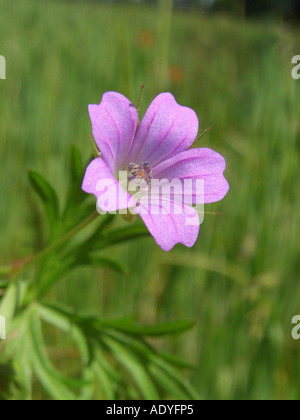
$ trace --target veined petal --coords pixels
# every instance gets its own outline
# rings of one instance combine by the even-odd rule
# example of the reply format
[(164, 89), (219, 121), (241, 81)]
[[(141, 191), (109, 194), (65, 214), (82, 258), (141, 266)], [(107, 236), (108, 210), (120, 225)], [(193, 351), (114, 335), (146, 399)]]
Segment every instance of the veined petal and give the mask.
[(89, 114), (91, 119), (93, 135), (104, 160), (113, 173), (122, 168), (122, 163), (125, 160), (132, 143), (138, 122), (138, 114), (136, 109), (133, 105), (127, 98), (120, 94), (115, 92), (108, 92), (103, 95), (102, 102), (98, 105), (89, 105)]
[(186, 206), (173, 201), (169, 201), (161, 197), (156, 200), (152, 198), (151, 203), (147, 206), (142, 203), (137, 209), (137, 213), (140, 215), (152, 236), (153, 236), (157, 244), (165, 251), (170, 251), (178, 242), (188, 247), (192, 247), (198, 238), (200, 226), (199, 217), (196, 210), (192, 207)]
[(192, 109), (178, 105), (171, 93), (162, 93), (154, 99), (147, 111), (137, 131), (129, 156), (129, 162), (149, 162), (152, 166), (179, 153), (186, 150), (193, 144), (198, 132), (198, 117)]
[[(199, 148), (197, 149), (192, 149), (181, 153), (161, 163), (153, 168), (153, 178), (158, 179), (166, 179), (170, 181), (177, 179), (182, 181), (191, 179), (194, 180), (204, 180), (204, 203), (210, 203), (218, 201), (224, 198), (229, 189), (228, 183), (223, 174), (226, 167), (225, 159), (218, 153), (208, 148)], [(186, 192), (186, 194), (196, 195), (195, 185), (194, 183), (192, 192)], [(196, 199), (193, 199), (193, 204), (198, 204)]]
[(97, 205), (99, 209), (105, 212), (115, 212), (115, 211), (128, 208), (131, 197), (121, 186), (117, 179), (115, 179), (108, 165), (100, 158), (96, 158), (88, 165), (84, 178), (82, 188), (86, 193), (93, 194), (97, 199)]

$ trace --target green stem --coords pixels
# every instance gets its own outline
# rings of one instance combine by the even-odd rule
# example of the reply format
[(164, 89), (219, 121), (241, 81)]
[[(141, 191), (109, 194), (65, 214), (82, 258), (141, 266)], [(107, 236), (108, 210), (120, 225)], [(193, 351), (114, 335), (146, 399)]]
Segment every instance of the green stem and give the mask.
[(74, 228), (69, 232), (51, 244), (43, 250), (38, 253), (31, 256), (25, 259), (18, 267), (13, 270), (13, 274), (16, 276), (25, 271), (28, 267), (32, 265), (47, 255), (54, 251), (70, 239), (96, 219), (99, 214), (96, 210), (86, 219)]

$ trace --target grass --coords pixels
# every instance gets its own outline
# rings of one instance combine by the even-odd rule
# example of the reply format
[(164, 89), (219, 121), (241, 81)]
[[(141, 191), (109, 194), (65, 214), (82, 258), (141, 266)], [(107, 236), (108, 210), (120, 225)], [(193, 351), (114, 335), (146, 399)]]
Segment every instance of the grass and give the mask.
[[(299, 183), (300, 83), (291, 78), (291, 59), (296, 53), (300, 38), (299, 30), (279, 22), (265, 21), (249, 22), (224, 16), (211, 16), (175, 12), (171, 17), (170, 2), (165, 2), (160, 9), (138, 6), (115, 6), (85, 2), (0, 0), (0, 52), (7, 60), (7, 80), (0, 82), (1, 193), (0, 222), (1, 229), (0, 248), (3, 264), (31, 253), (35, 246), (32, 230), (36, 201), (30, 192), (26, 174), (28, 167), (38, 170), (57, 186), (63, 202), (70, 143), (78, 144), (86, 158), (91, 154), (87, 137), (91, 130), (87, 110), (88, 103), (98, 103), (106, 90), (118, 90), (136, 102), (142, 82), (146, 85), (141, 109), (142, 113), (159, 91), (172, 91), (178, 102), (196, 110), (202, 130), (211, 125), (214, 129), (202, 139), (198, 146), (211, 147), (224, 155), (227, 161), (226, 176), (231, 186), (230, 193), (222, 202), (207, 206), (207, 210), (222, 212), (222, 217), (206, 217), (196, 246), (191, 250), (178, 246), (168, 254), (162, 252), (151, 238), (113, 248), (112, 253), (128, 267), (129, 277), (124, 277), (105, 270), (82, 270), (64, 279), (52, 297), (79, 310), (112, 317), (131, 315), (139, 322), (151, 323), (175, 319), (192, 319), (197, 326), (184, 336), (157, 344), (196, 365), (192, 374), (187, 372), (202, 397), (212, 399), (300, 399), (300, 381), (299, 376), (300, 344), (291, 339), (291, 318), (300, 312), (300, 267), (299, 263), (300, 207)], [(63, 337), (51, 340), (59, 349), (64, 347)]]

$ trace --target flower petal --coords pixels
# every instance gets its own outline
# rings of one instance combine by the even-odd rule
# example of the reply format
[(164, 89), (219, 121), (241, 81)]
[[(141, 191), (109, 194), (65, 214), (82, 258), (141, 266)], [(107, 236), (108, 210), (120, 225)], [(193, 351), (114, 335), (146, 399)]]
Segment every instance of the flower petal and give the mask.
[(197, 116), (193, 110), (179, 105), (170, 93), (163, 93), (156, 97), (148, 109), (137, 131), (129, 156), (129, 163), (133, 162), (137, 163), (148, 162), (152, 165), (156, 164), (176, 154), (188, 149), (193, 144), (198, 132), (198, 120)]
[[(177, 179), (182, 181), (190, 179), (195, 180), (199, 179), (204, 181), (204, 203), (210, 203), (218, 201), (224, 198), (229, 189), (228, 183), (223, 174), (226, 167), (225, 159), (218, 153), (208, 148), (200, 148), (196, 149), (192, 149), (181, 153), (161, 163), (152, 169), (153, 178), (158, 179), (166, 179), (170, 181)], [(192, 195), (196, 195), (195, 185), (193, 185)], [(198, 204), (195, 197), (192, 204)]]
[[(198, 238), (200, 226), (199, 217), (196, 210), (192, 207), (182, 205), (178, 203), (161, 198), (156, 201), (151, 198), (151, 208), (142, 204), (136, 210), (143, 220), (149, 231), (154, 238), (157, 244), (165, 251), (170, 251), (177, 243), (181, 243), (188, 247), (192, 247)], [(171, 213), (169, 210), (171, 207)]]
[(113, 173), (119, 169), (125, 169), (121, 167), (130, 149), (136, 129), (138, 121), (138, 114), (136, 109), (128, 99), (119, 93), (113, 92), (108, 92), (103, 95), (102, 102), (98, 105), (89, 105), (89, 113), (92, 124), (93, 135), (104, 160)]
[(131, 197), (121, 186), (117, 179), (115, 179), (106, 163), (100, 158), (96, 158), (89, 164), (84, 177), (82, 188), (85, 192), (96, 196), (98, 209), (107, 212), (114, 212), (121, 209), (127, 209), (130, 201)]

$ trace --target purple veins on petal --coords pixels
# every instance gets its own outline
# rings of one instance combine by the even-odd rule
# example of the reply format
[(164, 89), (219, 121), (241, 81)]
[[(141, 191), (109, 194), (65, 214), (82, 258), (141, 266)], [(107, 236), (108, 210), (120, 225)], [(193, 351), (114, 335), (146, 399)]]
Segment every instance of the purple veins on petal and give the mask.
[[(226, 165), (225, 159), (218, 153), (208, 148), (189, 149), (197, 136), (199, 125), (197, 115), (192, 109), (179, 105), (171, 93), (162, 93), (153, 100), (138, 127), (138, 112), (129, 100), (118, 92), (108, 92), (103, 95), (100, 105), (89, 105), (89, 110), (94, 138), (102, 157), (93, 160), (87, 168), (82, 187), (85, 192), (95, 195), (99, 209), (108, 211), (123, 210), (136, 205), (136, 210), (159, 246), (166, 251), (170, 250), (179, 242), (188, 247), (193, 246), (197, 239), (200, 227), (199, 213), (192, 205), (215, 202), (223, 199), (230, 187), (224, 176)], [(181, 201), (177, 201), (177, 195), (166, 196), (162, 193), (151, 195), (152, 182), (171, 183), (177, 181), (189, 189), (183, 188), (183, 196)], [(134, 182), (142, 191), (145, 201), (135, 202), (134, 193), (130, 194), (128, 185)], [(202, 182), (204, 189), (201, 199), (198, 199), (198, 181)], [(125, 172), (125, 187), (119, 179), (121, 172)]]
[(131, 161), (149, 162), (152, 166), (178, 153), (188, 149), (193, 144), (198, 132), (198, 119), (195, 113), (192, 109), (178, 105), (171, 93), (162, 93), (154, 99), (147, 111), (139, 126), (129, 156)]
[(105, 162), (109, 167), (113, 173), (121, 169), (122, 163), (125, 158), (132, 143), (138, 122), (138, 115), (137, 111), (130, 101), (121, 94), (114, 92), (107, 92), (103, 97), (100, 105), (89, 105), (89, 112), (92, 124), (93, 134), (97, 145)]

